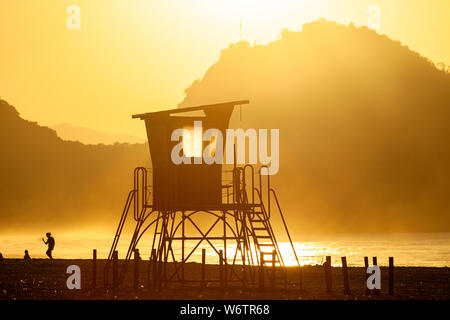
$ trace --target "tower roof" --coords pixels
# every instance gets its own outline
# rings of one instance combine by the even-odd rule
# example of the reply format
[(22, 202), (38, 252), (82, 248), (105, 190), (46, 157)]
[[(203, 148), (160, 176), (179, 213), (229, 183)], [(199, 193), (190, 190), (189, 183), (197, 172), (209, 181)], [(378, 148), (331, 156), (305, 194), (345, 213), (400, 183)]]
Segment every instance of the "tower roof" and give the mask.
[(134, 119), (138, 118), (140, 119), (144, 119), (157, 115), (171, 114), (189, 112), (201, 110), (205, 110), (213, 108), (221, 107), (226, 106), (234, 106), (238, 105), (249, 104), (249, 100), (236, 100), (238, 101), (233, 101), (213, 104), (196, 106), (193, 107), (179, 108), (168, 110), (159, 111), (132, 115), (133, 120)]

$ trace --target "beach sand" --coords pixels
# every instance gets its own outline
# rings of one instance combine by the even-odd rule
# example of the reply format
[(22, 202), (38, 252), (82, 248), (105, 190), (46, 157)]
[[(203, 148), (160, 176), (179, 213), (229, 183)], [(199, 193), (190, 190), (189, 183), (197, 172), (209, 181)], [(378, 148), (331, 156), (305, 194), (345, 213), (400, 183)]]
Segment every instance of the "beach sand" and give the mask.
[[(276, 272), (279, 279), (275, 287), (266, 279), (264, 288), (259, 288), (257, 267), (247, 268), (247, 279), (251, 278), (251, 268), (255, 273), (255, 283), (248, 283), (246, 288), (242, 288), (242, 282), (230, 282), (225, 289), (219, 287), (219, 265), (206, 265), (206, 278), (212, 280), (205, 283), (203, 289), (198, 282), (186, 282), (184, 289), (180, 283), (171, 283), (168, 288), (158, 289), (149, 288), (149, 279), (152, 286), (152, 271), (149, 278), (149, 261), (139, 261), (139, 288), (136, 292), (133, 287), (134, 261), (130, 262), (125, 278), (118, 291), (113, 295), (111, 288), (105, 291), (103, 270), (106, 260), (97, 260), (97, 287), (93, 290), (93, 260), (62, 259), (52, 260), (36, 259), (29, 263), (16, 259), (5, 259), (0, 264), (0, 299), (143, 299), (238, 299), (264, 299), (303, 299), (307, 300), (324, 299), (350, 300), (355, 299), (450, 299), (450, 268), (412, 267), (395, 267), (394, 296), (388, 296), (388, 281), (389, 275), (387, 267), (381, 267), (381, 291), (379, 295), (367, 294), (365, 284), (365, 269), (360, 267), (348, 267), (350, 295), (343, 294), (343, 284), (342, 267), (332, 267), (332, 293), (326, 293), (324, 270), (323, 266), (306, 266), (302, 268), (303, 289), (299, 290), (299, 273), (297, 268), (287, 267), (286, 286), (282, 272)], [(78, 265), (81, 270), (81, 290), (69, 290), (66, 285), (67, 277), (66, 270), (69, 265)], [(190, 263), (185, 265), (185, 280), (200, 279), (201, 265), (197, 263)], [(240, 275), (242, 275), (240, 266), (233, 269)], [(124, 261), (119, 260), (119, 270)], [(173, 269), (172, 263), (167, 269)], [(109, 272), (109, 280), (113, 276)]]

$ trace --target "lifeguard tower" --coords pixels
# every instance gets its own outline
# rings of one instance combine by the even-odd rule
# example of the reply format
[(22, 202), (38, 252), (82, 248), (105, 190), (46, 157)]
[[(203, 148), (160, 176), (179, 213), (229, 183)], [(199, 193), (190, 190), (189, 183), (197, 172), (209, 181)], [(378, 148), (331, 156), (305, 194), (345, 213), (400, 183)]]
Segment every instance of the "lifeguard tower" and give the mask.
[[(193, 283), (206, 281), (185, 270), (199, 250), (208, 250), (209, 263), (216, 263), (220, 265), (220, 279), (207, 279), (213, 284), (215, 280), (222, 285), (235, 285), (250, 286), (255, 283), (255, 275), (251, 272), (256, 268), (268, 270), (266, 277), (275, 283), (275, 269), (284, 271), (285, 264), (271, 225), (271, 206), (275, 208), (284, 226), (298, 266), (299, 262), (274, 189), (270, 185), (270, 176), (261, 174), (262, 167), (257, 170), (251, 165), (237, 166), (235, 160), (233, 165), (199, 163), (195, 158), (203, 156), (192, 148), (185, 156), (191, 157), (189, 163), (174, 163), (171, 157), (172, 150), (179, 141), (172, 141), (172, 134), (176, 129), (195, 130), (194, 121), (201, 121), (203, 130), (218, 129), (225, 136), (233, 110), (237, 106), (248, 104), (248, 100), (241, 100), (215, 104), (133, 115), (133, 118), (145, 120), (151, 159), (152, 169), (140, 167), (134, 170), (134, 186), (128, 196), (113, 242), (105, 269), (105, 283), (107, 287), (109, 267), (128, 216), (129, 211), (133, 211), (133, 217), (136, 224), (132, 238), (119, 275), (119, 281), (123, 281), (128, 264), (137, 245), (143, 241), (151, 242), (150, 258), (154, 267), (153, 274), (153, 286), (160, 288), (169, 286), (173, 283), (180, 283), (183, 287)], [(223, 139), (223, 151), (229, 142)], [(204, 151), (204, 144), (196, 147)], [(150, 235), (144, 240), (144, 234)]]

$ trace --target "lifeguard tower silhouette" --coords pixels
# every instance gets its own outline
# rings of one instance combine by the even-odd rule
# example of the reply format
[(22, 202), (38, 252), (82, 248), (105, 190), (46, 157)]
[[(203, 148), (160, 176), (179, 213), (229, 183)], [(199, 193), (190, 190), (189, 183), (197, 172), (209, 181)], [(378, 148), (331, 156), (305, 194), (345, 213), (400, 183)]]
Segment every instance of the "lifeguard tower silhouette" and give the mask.
[[(234, 106), (248, 104), (249, 100), (242, 100), (216, 104), (133, 115), (133, 118), (144, 119), (147, 132), (152, 164), (152, 169), (139, 167), (134, 170), (134, 186), (128, 196), (113, 242), (105, 269), (105, 286), (109, 285), (110, 262), (113, 258), (131, 206), (136, 226), (118, 277), (119, 282), (123, 281), (131, 257), (138, 244), (142, 242), (144, 233), (151, 234), (150, 264), (153, 268), (153, 286), (158, 288), (167, 287), (176, 282), (183, 286), (198, 282), (216, 282), (223, 286), (241, 285), (250, 287), (257, 284), (255, 269), (259, 270), (259, 284), (266, 278), (274, 284), (277, 276), (274, 270), (280, 270), (285, 275), (285, 265), (271, 225), (271, 203), (278, 211), (290, 242), (298, 267), (300, 265), (275, 192), (270, 185), (270, 176), (261, 174), (262, 167), (255, 173), (254, 167), (250, 165), (240, 166), (234, 165), (210, 164), (181, 163), (177, 165), (171, 159), (172, 148), (180, 141), (171, 141), (171, 134), (176, 129), (193, 127), (194, 121), (202, 121), (203, 130), (214, 128), (221, 131), (224, 138)], [(217, 261), (220, 267), (220, 278), (208, 279), (200, 278), (186, 271), (188, 264), (202, 247), (208, 251), (209, 261)]]

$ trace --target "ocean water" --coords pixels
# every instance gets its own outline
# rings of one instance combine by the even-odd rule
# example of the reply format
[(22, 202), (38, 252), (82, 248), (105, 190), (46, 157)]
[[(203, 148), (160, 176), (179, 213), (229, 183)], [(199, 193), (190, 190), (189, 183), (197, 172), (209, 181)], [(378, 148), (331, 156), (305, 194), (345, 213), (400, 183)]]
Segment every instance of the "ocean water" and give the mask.
[[(294, 243), (296, 252), (300, 259), (302, 265), (308, 265), (323, 264), (327, 255), (332, 256), (332, 264), (340, 267), (342, 256), (346, 256), (348, 266), (364, 266), (364, 256), (368, 256), (370, 260), (372, 256), (377, 256), (379, 265), (387, 265), (389, 256), (394, 257), (396, 266), (450, 267), (450, 233), (439, 233), (385, 234), (332, 235), (308, 236)], [(113, 239), (113, 235), (97, 233), (85, 236), (86, 232), (78, 234), (72, 233), (55, 233), (56, 246), (53, 254), (54, 258), (62, 258), (66, 259), (75, 258), (88, 259), (92, 257), (92, 250), (97, 249), (99, 259), (106, 258)], [(32, 258), (45, 258), (46, 247), (43, 243), (39, 234), (18, 235), (10, 233), (11, 234), (0, 234), (0, 251), (5, 258), (22, 258), (26, 248), (28, 250)], [(205, 248), (207, 263), (218, 263), (218, 254), (207, 244), (203, 242), (191, 255), (188, 261), (201, 262), (201, 248)], [(295, 265), (296, 261), (289, 242), (278, 241), (286, 265)], [(150, 235), (138, 245), (143, 259), (148, 259), (151, 249), (151, 239)], [(124, 258), (130, 236), (124, 236), (118, 246), (119, 258)], [(232, 260), (236, 249), (236, 245), (227, 245), (227, 257)], [(174, 254), (181, 257), (181, 247), (174, 244)], [(193, 245), (188, 243), (185, 250), (185, 256), (193, 249)], [(223, 246), (217, 245), (217, 249), (224, 249)]]

